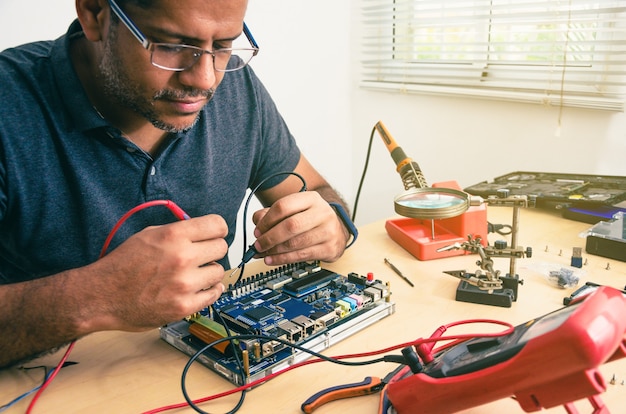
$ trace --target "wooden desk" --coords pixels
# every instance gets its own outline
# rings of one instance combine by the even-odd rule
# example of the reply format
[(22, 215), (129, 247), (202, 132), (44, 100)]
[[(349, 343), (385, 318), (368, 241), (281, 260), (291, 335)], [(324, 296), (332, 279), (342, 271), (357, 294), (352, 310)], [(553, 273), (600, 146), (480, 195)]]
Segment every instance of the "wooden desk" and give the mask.
[[(338, 355), (374, 350), (428, 336), (442, 324), (469, 318), (491, 318), (518, 324), (561, 307), (562, 301), (573, 289), (561, 290), (548, 283), (542, 269), (548, 264), (559, 266), (569, 265), (573, 246), (583, 247), (583, 260), (587, 260), (580, 283), (591, 281), (622, 289), (626, 283), (626, 263), (584, 253), (585, 240), (578, 235), (588, 229), (590, 225), (560, 218), (557, 213), (527, 209), (521, 212), (518, 245), (533, 247), (533, 258), (518, 260), (517, 272), (525, 283), (520, 287), (518, 301), (509, 309), (454, 301), (458, 280), (441, 272), (448, 270), (475, 270), (476, 256), (463, 256), (420, 262), (386, 236), (383, 220), (361, 228), (359, 240), (337, 263), (323, 265), (342, 274), (353, 271), (364, 275), (372, 271), (379, 279), (390, 281), (397, 313), (325, 351), (326, 355)], [(63, 369), (44, 393), (34, 409), (35, 413), (137, 413), (184, 401), (180, 387), (181, 372), (188, 358), (161, 340), (157, 330), (142, 333), (102, 332), (79, 340), (69, 359), (79, 363)], [(383, 376), (394, 368), (389, 363), (356, 368), (321, 363), (297, 369), (270, 381), (249, 392), (240, 413), (299, 413), (301, 403), (312, 394), (328, 386), (360, 381), (367, 375)], [(0, 371), (0, 405), (41, 383), (41, 370), (24, 371), (12, 369)], [(609, 384), (602, 398), (613, 412), (622, 412), (626, 399), (626, 359), (603, 365), (601, 369), (607, 383), (615, 376), (615, 385)], [(199, 365), (191, 369), (187, 382), (192, 398), (198, 398), (231, 389), (231, 384)], [(316, 413), (377, 413), (378, 394), (334, 402), (320, 408)], [(517, 403), (510, 398), (465, 411), (469, 413), (500, 413), (523, 412)], [(489, 222), (510, 224), (512, 215), (510, 207), (489, 207)], [(233, 409), (239, 395), (201, 406), (206, 411), (217, 413)], [(386, 257), (416, 284), (414, 289), (393, 273), (382, 260)], [(56, 365), (62, 354), (58, 353), (27, 365)], [(27, 398), (8, 412), (24, 412), (31, 398)], [(264, 269), (262, 263), (256, 262), (246, 268), (252, 275)], [(576, 404), (581, 414), (591, 412), (591, 407), (585, 400)], [(495, 259), (497, 269), (508, 271), (508, 259)], [(558, 407), (547, 412), (563, 413), (565, 409)], [(172, 412), (194, 412), (189, 408)], [(469, 330), (480, 331), (480, 327), (472, 326)]]

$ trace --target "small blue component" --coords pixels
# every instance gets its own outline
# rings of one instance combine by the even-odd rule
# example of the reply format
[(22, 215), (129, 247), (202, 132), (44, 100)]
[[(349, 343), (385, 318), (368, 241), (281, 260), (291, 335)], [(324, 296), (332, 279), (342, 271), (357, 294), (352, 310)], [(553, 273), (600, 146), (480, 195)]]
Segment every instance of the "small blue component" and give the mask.
[(571, 260), (571, 266), (579, 268), (582, 268), (583, 264), (583, 262), (582, 257), (572, 257)]

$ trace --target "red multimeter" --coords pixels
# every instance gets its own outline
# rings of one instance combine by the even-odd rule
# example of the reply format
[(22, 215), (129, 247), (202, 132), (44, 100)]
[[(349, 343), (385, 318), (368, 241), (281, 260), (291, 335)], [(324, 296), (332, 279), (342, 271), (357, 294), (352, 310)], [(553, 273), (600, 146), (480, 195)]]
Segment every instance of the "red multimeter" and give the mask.
[(424, 367), (423, 371), (388, 385), (386, 395), (398, 414), (413, 413), (451, 413), (500, 399), (514, 396), (524, 411), (530, 412), (562, 405), (568, 406), (574, 401), (589, 397), (597, 412), (602, 412), (598, 395), (606, 390), (606, 385), (597, 367), (606, 362), (626, 356), (626, 298), (620, 290), (603, 286), (570, 305), (516, 327), (511, 334), (496, 338), (475, 338), (444, 350), (435, 355), (435, 359)]

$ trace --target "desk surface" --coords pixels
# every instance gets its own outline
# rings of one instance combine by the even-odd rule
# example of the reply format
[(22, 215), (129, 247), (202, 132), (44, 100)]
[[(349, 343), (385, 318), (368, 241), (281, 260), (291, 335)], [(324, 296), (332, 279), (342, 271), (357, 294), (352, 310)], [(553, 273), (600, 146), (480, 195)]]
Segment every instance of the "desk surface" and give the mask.
[[(454, 301), (458, 280), (441, 272), (448, 270), (475, 270), (476, 256), (461, 256), (420, 262), (389, 238), (384, 228), (384, 220), (361, 227), (359, 240), (338, 262), (322, 266), (345, 275), (352, 271), (364, 275), (371, 271), (381, 280), (391, 282), (392, 298), (396, 305), (396, 313), (326, 350), (326, 355), (339, 355), (375, 350), (428, 336), (440, 325), (469, 318), (491, 318), (518, 324), (562, 307), (562, 301), (573, 289), (560, 290), (546, 280), (547, 269), (569, 265), (573, 247), (582, 247), (585, 264), (581, 270), (581, 284), (591, 281), (622, 289), (626, 283), (626, 263), (586, 254), (580, 233), (588, 229), (591, 225), (563, 219), (553, 212), (524, 209), (520, 215), (519, 245), (533, 248), (533, 257), (518, 260), (517, 271), (524, 283), (519, 289), (518, 299), (510, 309)], [(79, 364), (63, 368), (35, 405), (34, 413), (110, 412), (137, 413), (184, 401), (180, 385), (181, 372), (188, 358), (161, 340), (157, 330), (142, 333), (104, 332), (91, 335), (78, 341), (69, 359)], [(358, 381), (369, 375), (382, 377), (394, 368), (389, 363), (362, 367), (349, 367), (320, 363), (293, 370), (249, 392), (240, 413), (299, 413), (301, 403), (312, 394), (329, 386)], [(0, 406), (41, 383), (42, 370), (0, 370)], [(602, 365), (601, 370), (608, 385), (602, 399), (613, 412), (619, 411), (626, 401), (626, 359)], [(187, 382), (191, 397), (198, 398), (231, 389), (231, 384), (197, 363), (190, 371)], [(378, 394), (330, 403), (317, 410), (317, 414), (348, 412), (377, 413)], [(465, 411), (465, 413), (524, 412), (513, 399), (504, 399)], [(233, 408), (238, 399), (236, 395), (200, 406), (207, 412), (226, 412)], [(490, 207), (488, 213), (489, 222), (511, 224), (512, 210), (507, 207)], [(384, 264), (383, 258), (387, 258), (416, 284), (413, 289)], [(58, 353), (27, 364), (55, 366), (63, 353)], [(253, 262), (245, 273), (256, 274), (264, 269), (262, 262)], [(30, 396), (12, 408), (9, 412), (25, 412)], [(508, 272), (509, 259), (495, 259), (496, 268)], [(576, 404), (581, 413), (591, 412), (591, 405), (583, 401)], [(557, 407), (547, 411), (561, 414), (565, 409)], [(188, 408), (171, 412), (195, 412)]]

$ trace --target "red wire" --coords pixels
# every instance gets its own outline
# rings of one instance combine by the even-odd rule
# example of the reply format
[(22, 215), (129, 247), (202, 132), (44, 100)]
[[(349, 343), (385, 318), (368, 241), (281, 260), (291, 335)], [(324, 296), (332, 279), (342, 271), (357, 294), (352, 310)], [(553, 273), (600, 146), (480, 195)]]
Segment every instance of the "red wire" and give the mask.
[[(468, 320), (459, 321), (444, 325), (447, 328), (463, 324), (478, 323), (485, 323), (501, 325), (508, 328), (503, 331), (494, 333), (476, 334), (462, 334), (444, 337), (433, 337), (425, 339), (421, 338), (413, 341), (399, 344), (386, 348), (373, 351), (354, 354), (349, 354), (331, 357), (338, 360), (357, 358), (379, 355), (410, 346), (417, 346), (427, 343), (434, 343), (442, 341), (453, 341), (433, 351), (436, 353), (464, 341), (478, 337), (492, 337), (505, 336), (511, 334), (515, 329), (512, 324), (502, 321), (486, 319), (472, 319)], [(193, 401), (194, 404), (199, 404), (221, 398), (253, 387), (292, 370), (303, 366), (326, 361), (320, 358), (315, 358), (291, 365), (288, 367), (249, 383), (221, 393), (201, 398)], [(188, 404), (185, 402), (153, 409), (141, 414), (154, 414), (174, 409), (186, 407)]]
[(139, 205), (130, 210), (121, 217), (110, 232), (104, 243), (99, 256), (101, 258), (105, 255), (112, 239), (121, 226), (123, 225), (128, 218), (137, 212), (146, 208), (159, 205), (163, 205), (170, 209), (171, 212), (180, 220), (186, 220), (190, 218), (182, 209), (173, 202), (169, 200), (155, 200), (146, 202)]
[[(139, 211), (152, 206), (161, 205), (165, 206), (180, 220), (186, 220), (190, 218), (180, 207), (170, 200), (153, 200), (139, 205), (130, 210), (121, 217), (111, 231), (105, 241), (99, 256), (99, 258), (104, 257), (112, 239), (118, 230), (130, 216)], [(70, 344), (63, 357), (59, 363), (58, 363), (53, 372), (44, 382), (31, 401), (27, 410), (26, 414), (30, 414), (40, 396), (56, 376), (69, 356), (77, 340), (73, 340)]]
[(70, 344), (63, 357), (50, 376), (46, 380), (39, 389), (31, 401), (27, 409), (26, 414), (30, 414), (40, 396), (47, 387), (56, 376), (63, 366), (65, 362), (69, 356), (74, 346), (76, 341), (70, 342)]
[[(337, 360), (373, 356), (409, 346), (416, 346), (426, 343), (444, 341), (454, 341), (436, 350), (437, 352), (458, 343), (478, 336), (487, 337), (503, 336), (511, 333), (514, 329), (513, 325), (501, 321), (485, 319), (474, 319), (449, 323), (446, 328), (463, 324), (476, 323), (490, 323), (508, 326), (507, 330), (497, 333), (478, 335), (474, 334), (458, 335), (446, 337), (434, 337), (427, 339), (420, 339), (375, 351), (356, 354), (351, 354), (333, 357)], [(152, 206), (161, 205), (165, 206), (180, 220), (186, 220), (190, 218), (180, 207), (170, 200), (153, 200), (139, 205), (130, 210), (120, 218), (107, 237), (103, 245), (99, 258), (104, 257), (114, 235), (129, 217), (139, 211)], [(274, 378), (277, 376), (302, 366), (325, 361), (319, 358), (315, 358), (295, 364), (260, 379), (228, 391), (199, 399), (193, 403), (201, 403), (220, 398), (248, 389)], [(29, 414), (43, 392), (56, 376), (69, 356), (76, 342), (72, 341), (63, 357), (51, 375), (42, 385), (30, 403), (27, 412)], [(149, 411), (143, 414), (151, 414), (188, 406), (186, 402), (159, 408)]]

